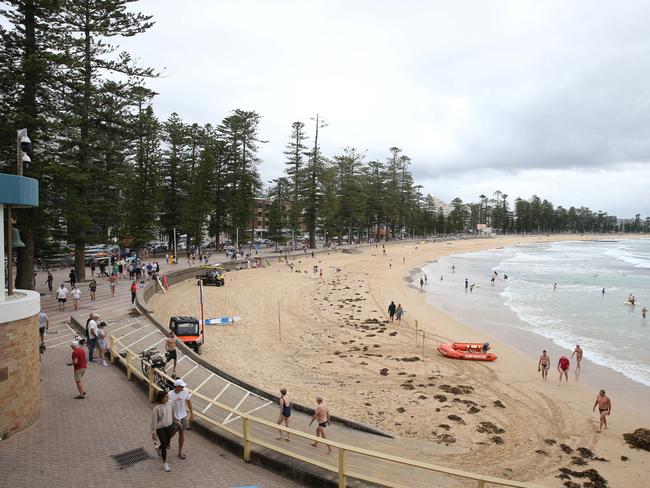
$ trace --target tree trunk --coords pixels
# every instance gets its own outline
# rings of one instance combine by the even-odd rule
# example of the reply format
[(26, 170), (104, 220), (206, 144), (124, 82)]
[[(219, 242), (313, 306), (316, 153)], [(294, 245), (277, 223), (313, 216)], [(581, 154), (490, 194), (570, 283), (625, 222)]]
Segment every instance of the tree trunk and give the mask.
[(78, 282), (85, 280), (85, 241), (82, 237), (75, 240), (75, 269), (77, 281)]

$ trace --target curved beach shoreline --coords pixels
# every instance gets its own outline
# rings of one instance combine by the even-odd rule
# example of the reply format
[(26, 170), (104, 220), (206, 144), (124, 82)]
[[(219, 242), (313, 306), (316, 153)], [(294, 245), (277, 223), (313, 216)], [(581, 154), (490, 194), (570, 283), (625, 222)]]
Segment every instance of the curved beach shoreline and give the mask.
[[(649, 415), (613, 396), (613, 411), (608, 432), (597, 435), (597, 415), (590, 412), (596, 395), (593, 386), (573, 381), (558, 387), (554, 368), (544, 384), (536, 372), (536, 359), (457, 320), (426, 302), (426, 296), (410, 285), (409, 273), (442, 256), (531, 242), (563, 240), (557, 236), (546, 238), (515, 237), (430, 243), (387, 243), (385, 257), (381, 247), (363, 247), (353, 252), (298, 256), (292, 262), (294, 271), (276, 259), (267, 268), (228, 273), (226, 288), (206, 288), (206, 317), (229, 314), (243, 317), (235, 327), (208, 327), (204, 357), (226, 371), (263, 388), (276, 390), (285, 385), (296, 402), (311, 405), (316, 394), (325, 395), (335, 413), (375, 426), (396, 435), (395, 453), (470, 470), (561, 487), (557, 468), (584, 469), (571, 465), (572, 458), (557, 447), (563, 443), (573, 448), (586, 447), (611, 462), (590, 461), (590, 466), (598, 470), (614, 486), (640, 486), (650, 470), (650, 454), (627, 449), (621, 434), (649, 424)], [(453, 361), (443, 358), (435, 351), (436, 340), (491, 341), (500, 359), (490, 364)], [(167, 297), (155, 296), (151, 302), (158, 318), (165, 322), (169, 315), (197, 314), (195, 282), (175, 286)], [(386, 308), (392, 299), (407, 311), (401, 324), (386, 324)], [(311, 270), (315, 264), (323, 269), (323, 279)], [(426, 337), (422, 348), (422, 334), (415, 335), (416, 324)], [(545, 444), (545, 438), (557, 441), (554, 445)], [(621, 462), (621, 456), (632, 458)], [(506, 407), (494, 406), (497, 401)]]

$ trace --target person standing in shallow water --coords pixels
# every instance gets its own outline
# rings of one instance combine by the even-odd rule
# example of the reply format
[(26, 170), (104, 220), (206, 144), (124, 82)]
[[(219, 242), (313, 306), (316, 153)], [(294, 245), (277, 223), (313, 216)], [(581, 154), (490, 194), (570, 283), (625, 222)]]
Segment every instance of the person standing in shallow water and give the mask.
[[(291, 417), (292, 409), (291, 402), (287, 396), (287, 391), (285, 387), (280, 390), (281, 395), (279, 405), (280, 403), (280, 414), (278, 419), (277, 424), (280, 425), (284, 424), (287, 428), (289, 427), (288, 422), (290, 415)], [(283, 431), (279, 429), (279, 433), (276, 439), (281, 440), (283, 439)], [(287, 431), (286, 441), (290, 441), (290, 435)]]

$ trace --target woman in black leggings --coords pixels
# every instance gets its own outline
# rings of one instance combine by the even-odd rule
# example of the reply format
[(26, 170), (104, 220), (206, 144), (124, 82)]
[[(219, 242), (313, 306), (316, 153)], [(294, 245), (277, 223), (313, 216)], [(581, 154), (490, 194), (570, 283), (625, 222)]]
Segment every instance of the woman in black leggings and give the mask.
[(152, 438), (155, 442), (156, 435), (160, 442), (160, 446), (157, 451), (162, 458), (164, 465), (164, 470), (167, 472), (171, 471), (171, 467), (167, 462), (167, 450), (170, 445), (171, 439), (174, 434), (173, 428), (173, 424), (176, 420), (173, 415), (173, 406), (168, 399), (168, 391), (158, 391), (156, 397), (157, 404), (154, 408), (152, 414), (152, 424), (151, 426)]

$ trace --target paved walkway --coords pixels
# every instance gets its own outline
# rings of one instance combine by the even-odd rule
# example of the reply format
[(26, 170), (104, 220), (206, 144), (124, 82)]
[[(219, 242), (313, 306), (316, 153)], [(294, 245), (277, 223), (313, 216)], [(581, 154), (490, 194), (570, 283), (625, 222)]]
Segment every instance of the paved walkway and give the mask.
[[(90, 364), (85, 377), (88, 396), (85, 400), (75, 400), (76, 389), (72, 375), (72, 368), (66, 365), (70, 357), (70, 342), (74, 334), (67, 324), (72, 308), (69, 302), (65, 312), (58, 312), (56, 301), (46, 293), (43, 274), (39, 273), (37, 289), (43, 293), (42, 304), (50, 319), (50, 333), (46, 337), (48, 348), (41, 363), (43, 404), (40, 418), (31, 426), (0, 443), (0, 486), (16, 487), (46, 486), (52, 488), (80, 485), (87, 487), (168, 485), (181, 483), (188, 486), (229, 488), (253, 486), (273, 488), (293, 488), (301, 485), (256, 466), (244, 463), (242, 459), (220, 448), (194, 432), (187, 432), (185, 451), (188, 459), (177, 459), (177, 439), (173, 440), (169, 459), (173, 472), (165, 473), (162, 469), (162, 462), (156, 457), (149, 431), (151, 407), (146, 395), (137, 385), (127, 380), (123, 372), (114, 367), (102, 367), (99, 363)], [(111, 298), (108, 284), (101, 283), (97, 295), (97, 302), (90, 302), (86, 284), (82, 284), (82, 306), (79, 314), (95, 310), (104, 317), (127, 321), (131, 307), (127, 279), (120, 283), (115, 298)], [(121, 470), (110, 456), (141, 447), (153, 458)], [(55, 274), (55, 285), (62, 281), (63, 271)]]

